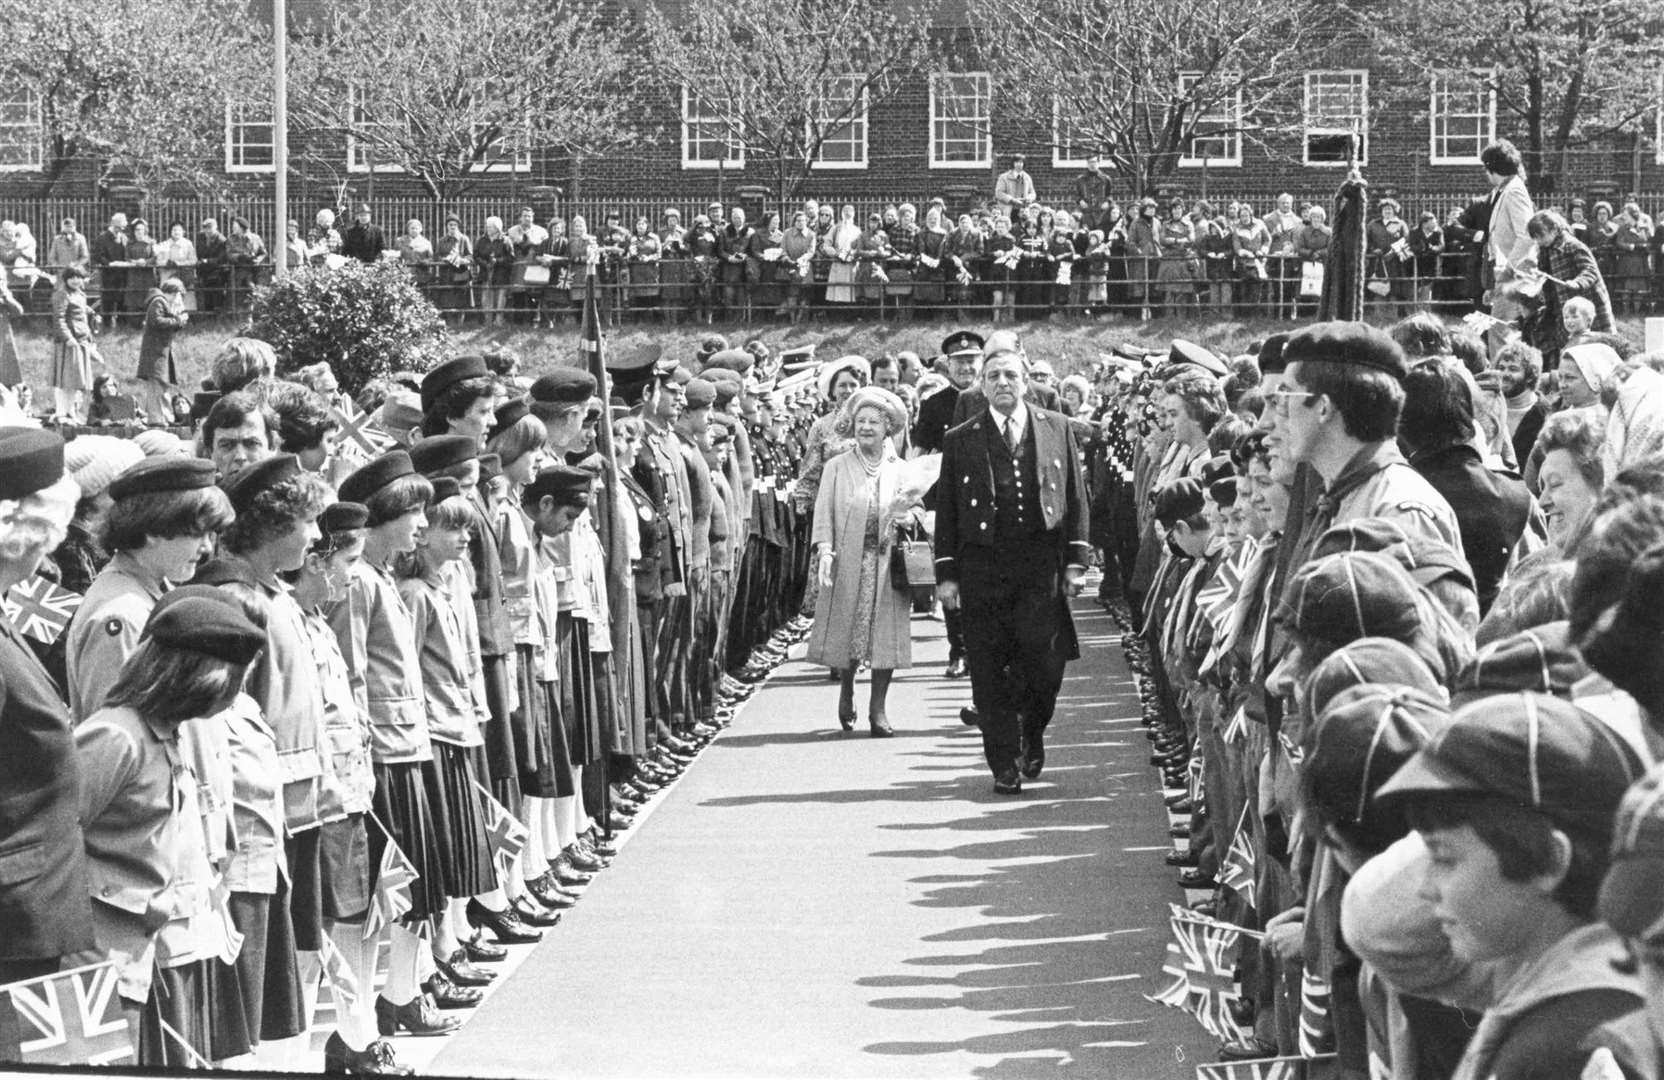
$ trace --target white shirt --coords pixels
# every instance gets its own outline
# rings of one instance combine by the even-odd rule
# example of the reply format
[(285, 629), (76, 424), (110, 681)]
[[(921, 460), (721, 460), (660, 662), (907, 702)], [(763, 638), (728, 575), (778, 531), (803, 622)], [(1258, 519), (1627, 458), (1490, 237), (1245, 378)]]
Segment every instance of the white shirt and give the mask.
[[(1016, 408), (1009, 418), (999, 412), (990, 406), (989, 414), (996, 429), (1009, 445), (1019, 445), (1026, 434), (1029, 418), (1029, 413), (1023, 400), (1020, 396)], [(1014, 430), (1008, 433), (1007, 428), (1008, 421)]]

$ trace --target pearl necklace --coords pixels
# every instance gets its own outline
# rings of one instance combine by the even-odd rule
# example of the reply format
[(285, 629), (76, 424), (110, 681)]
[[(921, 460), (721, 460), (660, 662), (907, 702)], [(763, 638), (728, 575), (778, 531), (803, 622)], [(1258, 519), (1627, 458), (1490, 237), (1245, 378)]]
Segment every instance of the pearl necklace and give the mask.
[(866, 453), (857, 445), (854, 449), (857, 457), (866, 475), (870, 477), (876, 476), (884, 460), (881, 449), (878, 459), (870, 463)]

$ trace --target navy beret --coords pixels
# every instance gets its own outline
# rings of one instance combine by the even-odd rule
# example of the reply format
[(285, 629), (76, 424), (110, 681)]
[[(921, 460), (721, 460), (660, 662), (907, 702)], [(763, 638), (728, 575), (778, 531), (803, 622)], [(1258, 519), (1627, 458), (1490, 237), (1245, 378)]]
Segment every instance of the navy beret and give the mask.
[(232, 664), (246, 665), (252, 661), (266, 644), (266, 632), (250, 620), (239, 601), (211, 586), (196, 585), (183, 587), (164, 595), (151, 612), (143, 635), (171, 648), (204, 654)]
[(366, 528), (369, 518), (369, 509), (361, 503), (346, 501), (333, 503), (325, 509), (318, 522), (320, 531), (326, 535)]
[(713, 383), (703, 378), (694, 378), (688, 382), (685, 389), (686, 401), (686, 408), (690, 410), (710, 407), (716, 402), (717, 390)]
[(251, 588), (259, 588), (259, 582), (252, 567), (241, 559), (233, 559), (220, 557), (209, 560), (198, 565), (189, 581), (192, 585), (215, 586), (234, 583), (246, 585)]
[(298, 457), (292, 454), (281, 454), (248, 466), (222, 481), (220, 485), (227, 495), (235, 511), (242, 512), (262, 492), (292, 479), (302, 473)]
[(420, 393), (424, 413), (432, 410), (439, 397), (449, 388), (468, 379), (491, 376), (491, 372), (481, 356), (461, 356), (446, 362), (434, 368), (422, 379)]
[(1369, 368), (1382, 371), (1401, 381), (1408, 372), (1408, 363), (1400, 346), (1382, 330), (1361, 322), (1333, 321), (1314, 324), (1292, 334), (1283, 346), (1283, 366), (1303, 362), (1329, 362)]
[(1284, 355), (1285, 347), (1290, 336), (1287, 332), (1279, 332), (1269, 336), (1262, 344), (1257, 357), (1257, 366), (1263, 375), (1281, 374), (1286, 368), (1286, 361)]
[(410, 457), (404, 450), (392, 450), (374, 459), (345, 478), (337, 490), (341, 501), (364, 503), (372, 496), (398, 479), (417, 474)]
[(596, 380), (589, 372), (575, 367), (559, 367), (538, 378), (529, 389), (532, 401), (546, 404), (575, 406), (585, 404), (596, 392)]
[(110, 485), (109, 492), (113, 500), (119, 501), (130, 496), (167, 492), (201, 490), (211, 487), (215, 484), (216, 469), (213, 463), (205, 459), (178, 457), (146, 458), (128, 468)]
[(0, 428), (0, 499), (17, 500), (48, 487), (60, 480), (64, 474), (64, 441), (56, 433), (37, 428), (19, 427)]
[(447, 499), (461, 495), (462, 491), (461, 481), (453, 477), (440, 477), (432, 480), (433, 494), (430, 505), (435, 505)]
[(530, 407), (524, 398), (515, 398), (506, 402), (495, 411), (492, 424), (487, 433), (488, 440), (512, 427), (530, 413)]
[(755, 365), (757, 359), (752, 353), (742, 349), (726, 349), (715, 353), (704, 360), (702, 367), (704, 372), (727, 371), (742, 376), (750, 372)]
[(409, 451), (410, 462), (416, 471), (428, 476), (438, 471), (478, 459), (479, 445), (475, 437), (462, 435), (440, 435), (422, 439), (414, 444)]
[(594, 478), (588, 471), (558, 462), (543, 467), (536, 479), (526, 486), (522, 495), (522, 504), (529, 509), (535, 509), (544, 497), (552, 497), (558, 505), (586, 506)]

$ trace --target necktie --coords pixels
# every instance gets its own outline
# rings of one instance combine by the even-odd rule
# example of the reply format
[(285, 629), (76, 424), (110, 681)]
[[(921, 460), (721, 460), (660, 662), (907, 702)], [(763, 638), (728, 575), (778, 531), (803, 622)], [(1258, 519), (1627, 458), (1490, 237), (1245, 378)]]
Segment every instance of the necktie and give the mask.
[(1017, 430), (1015, 424), (1014, 418), (1008, 417), (1005, 422), (1005, 427), (1004, 438), (1009, 451), (1015, 456), (1018, 448)]

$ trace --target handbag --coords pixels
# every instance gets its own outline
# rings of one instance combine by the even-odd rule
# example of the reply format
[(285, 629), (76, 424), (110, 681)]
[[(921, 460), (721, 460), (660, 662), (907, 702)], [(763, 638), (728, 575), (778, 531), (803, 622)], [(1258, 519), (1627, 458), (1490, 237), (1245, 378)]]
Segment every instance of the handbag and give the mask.
[(551, 277), (550, 267), (533, 264), (524, 267), (522, 278), (523, 284), (527, 286), (546, 286), (550, 283)]
[(1299, 297), (1303, 299), (1314, 299), (1321, 298), (1323, 288), (1325, 268), (1323, 263), (1313, 260), (1307, 260), (1302, 265), (1299, 292)]
[(931, 545), (917, 530), (898, 525), (896, 538), (891, 550), (890, 569), (892, 587), (898, 591), (908, 592), (935, 588), (935, 560)]

